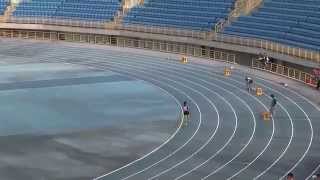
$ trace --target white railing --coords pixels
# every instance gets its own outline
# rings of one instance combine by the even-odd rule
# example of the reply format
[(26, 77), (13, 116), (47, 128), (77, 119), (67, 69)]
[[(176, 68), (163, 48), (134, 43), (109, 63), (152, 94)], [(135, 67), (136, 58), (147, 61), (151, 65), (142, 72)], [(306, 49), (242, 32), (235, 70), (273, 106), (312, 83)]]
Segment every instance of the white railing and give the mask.
[(266, 40), (228, 35), (220, 33), (198, 31), (194, 30), (190, 30), (171, 28), (165, 27), (145, 26), (134, 24), (126, 25), (119, 24), (99, 22), (75, 21), (75, 20), (35, 18), (21, 18), (11, 17), (10, 22), (18, 23), (37, 24), (47, 24), (63, 26), (71, 26), (89, 28), (100, 28), (116, 30), (124, 30), (128, 31), (149, 33), (183, 37), (190, 37), (203, 40), (212, 41), (216, 41), (231, 44), (243, 46), (256, 48), (281, 54), (296, 57), (300, 59), (307, 60), (320, 64), (320, 52), (302, 48), (294, 47), (288, 45)]
[(271, 41), (259, 39), (249, 38), (242, 37), (229, 35), (218, 33), (217, 33), (209, 40), (222, 42), (230, 44), (234, 44), (243, 46), (252, 47), (265, 50), (270, 51), (281, 54), (286, 55), (292, 56), (306, 60), (308, 60), (320, 64), (320, 53), (319, 51), (315, 51), (302, 48), (294, 47), (287, 45)]
[(75, 20), (65, 19), (47, 18), (41, 18), (23, 17), (18, 17), (20, 18), (15, 17), (11, 17), (8, 21), (9, 22), (23, 24), (47, 24), (51, 25), (68, 26), (80, 27), (97, 28), (105, 28), (105, 22), (99, 22), (87, 21)]
[(292, 79), (299, 81), (313, 87), (316, 87), (317, 79), (315, 76), (315, 75), (293, 68), (292, 68), (278, 64), (272, 63), (266, 63), (266, 64), (258, 60), (254, 59), (253, 58), (251, 67), (254, 69), (257, 69), (266, 71), (279, 75)]

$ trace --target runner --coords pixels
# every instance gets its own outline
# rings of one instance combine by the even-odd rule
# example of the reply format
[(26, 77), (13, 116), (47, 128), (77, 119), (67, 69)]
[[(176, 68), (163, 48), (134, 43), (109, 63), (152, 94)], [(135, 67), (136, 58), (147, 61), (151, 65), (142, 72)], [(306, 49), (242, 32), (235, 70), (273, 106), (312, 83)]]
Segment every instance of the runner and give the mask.
[(247, 76), (246, 75), (245, 81), (246, 79), (246, 86), (249, 93), (251, 92), (252, 88), (253, 81), (252, 78), (251, 78)]
[(294, 180), (294, 176), (293, 173), (290, 173), (288, 174), (286, 179), (289, 180)]
[(184, 123), (186, 126), (189, 120), (189, 116), (190, 112), (189, 114), (189, 108), (187, 104), (187, 101), (184, 101), (183, 105), (183, 109), (184, 119), (183, 117), (184, 121)]
[(271, 116), (272, 117), (274, 113), (274, 109), (277, 103), (277, 100), (273, 94), (270, 95), (272, 99), (269, 112), (270, 112)]

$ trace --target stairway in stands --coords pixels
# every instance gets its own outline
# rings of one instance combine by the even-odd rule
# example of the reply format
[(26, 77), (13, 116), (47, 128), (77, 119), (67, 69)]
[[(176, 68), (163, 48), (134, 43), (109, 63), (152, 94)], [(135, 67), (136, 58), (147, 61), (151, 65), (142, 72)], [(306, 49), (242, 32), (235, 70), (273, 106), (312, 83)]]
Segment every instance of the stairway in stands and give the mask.
[(142, 5), (143, 5), (144, 1), (145, 0), (123, 0), (121, 4), (121, 6), (117, 13), (114, 17), (113, 21), (111, 22), (106, 23), (106, 27), (122, 26), (123, 19), (131, 9), (137, 6)]
[(7, 8), (8, 5), (9, 7), (9, 1), (7, 1), (3, 0), (5, 1), (0, 1), (0, 22), (4, 22), (5, 18), (6, 18), (5, 15)]
[(8, 5), (5, 11), (4, 10), (4, 14), (3, 17), (2, 22), (9, 22), (9, 20), (14, 11), (15, 11), (18, 4), (16, 3), (12, 3), (8, 4)]

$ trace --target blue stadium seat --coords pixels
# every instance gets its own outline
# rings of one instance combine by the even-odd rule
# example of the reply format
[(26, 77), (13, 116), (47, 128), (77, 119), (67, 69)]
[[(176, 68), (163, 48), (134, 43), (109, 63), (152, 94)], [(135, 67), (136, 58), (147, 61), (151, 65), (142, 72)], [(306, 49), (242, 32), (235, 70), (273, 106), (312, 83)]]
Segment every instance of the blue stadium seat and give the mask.
[(103, 21), (103, 22), (112, 20), (116, 13), (120, 7), (120, 3), (119, 0), (44, 0), (46, 1), (40, 0), (34, 0), (30, 1), (26, 1), (21, 3), (13, 14), (14, 16), (23, 17), (42, 17), (62, 19), (80, 20), (89, 21)]
[(261, 8), (254, 12), (249, 16), (241, 16), (229, 26), (224, 29), (224, 33), (234, 35), (238, 35), (247, 37), (251, 37), (269, 40), (287, 44), (298, 47), (306, 48), (318, 51), (320, 50), (320, 1), (318, 0), (265, 0)]
[(168, 0), (150, 0), (145, 2), (144, 6), (138, 6), (132, 9), (127, 15), (124, 19), (124, 24), (140, 24), (150, 26), (161, 26), (178, 28), (198, 30), (205, 31), (211, 31), (217, 21), (222, 18), (226, 17), (232, 8), (235, 0)]
[(10, 0), (0, 0), (0, 15), (4, 15), (4, 13), (6, 9), (7, 5), (8, 7), (9, 1)]

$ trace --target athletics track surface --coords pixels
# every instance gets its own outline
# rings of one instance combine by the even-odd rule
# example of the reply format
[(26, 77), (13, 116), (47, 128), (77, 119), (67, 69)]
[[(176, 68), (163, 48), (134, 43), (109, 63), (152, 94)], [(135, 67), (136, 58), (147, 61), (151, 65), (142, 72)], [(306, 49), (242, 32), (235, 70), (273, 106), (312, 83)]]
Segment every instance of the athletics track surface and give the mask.
[[(319, 160), (320, 112), (318, 107), (304, 97), (290, 89), (281, 86), (276, 82), (272, 82), (259, 77), (254, 78), (256, 85), (263, 88), (267, 96), (257, 97), (253, 94), (249, 94), (245, 89), (245, 72), (235, 69), (230, 77), (223, 77), (223, 69), (226, 64), (220, 63), (199, 63), (192, 61), (187, 64), (181, 64), (176, 58), (175, 60), (138, 54), (122, 53), (110, 50), (85, 49), (77, 47), (60, 47), (49, 53), (59, 53), (62, 58), (54, 59), (46, 58), (33, 61), (38, 62), (56, 62), (76, 64), (100, 70), (110, 70), (118, 73), (145, 81), (161, 88), (175, 97), (178, 103), (188, 100), (191, 111), (191, 122), (184, 128), (179, 121), (177, 131), (163, 144), (153, 151), (137, 160), (111, 172), (107, 172), (96, 179), (106, 180), (127, 179), (133, 180), (152, 179), (185, 179), (189, 180), (202, 179), (276, 179), (283, 178), (289, 172), (294, 172), (296, 179), (306, 179), (318, 171)], [(279, 101), (273, 121), (262, 121), (261, 112), (266, 111), (270, 103), (270, 94), (274, 94)], [(73, 56), (73, 59), (64, 58)]]

